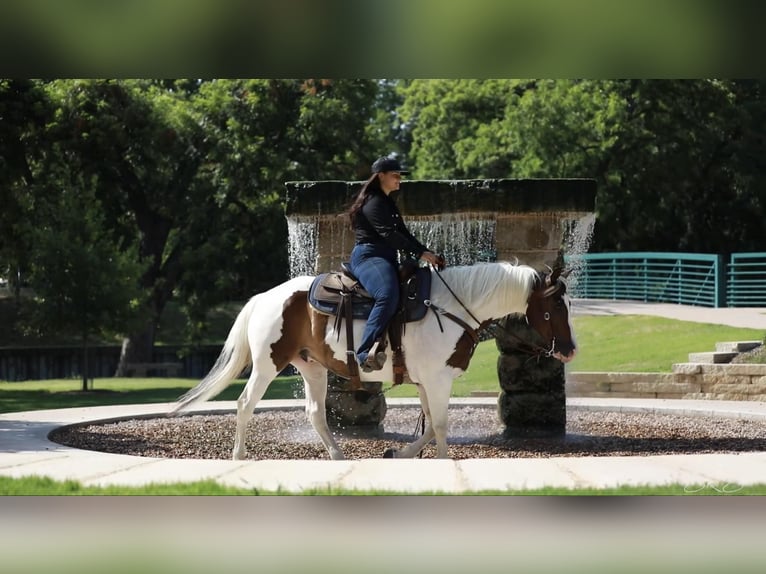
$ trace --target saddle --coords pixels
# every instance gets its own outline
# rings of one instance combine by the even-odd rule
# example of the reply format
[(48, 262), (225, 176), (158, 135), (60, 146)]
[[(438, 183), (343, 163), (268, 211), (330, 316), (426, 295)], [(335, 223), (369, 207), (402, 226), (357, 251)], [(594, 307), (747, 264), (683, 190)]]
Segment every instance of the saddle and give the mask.
[[(317, 276), (310, 287), (308, 300), (312, 307), (318, 312), (335, 317), (334, 328), (339, 337), (343, 320), (346, 321), (347, 353), (347, 364), (352, 384), (361, 389), (353, 339), (353, 319), (367, 319), (374, 305), (374, 299), (364, 288), (345, 263), (341, 263), (341, 271), (334, 271)], [(393, 355), (394, 384), (402, 384), (406, 369), (401, 344), (405, 323), (423, 320), (428, 310), (425, 302), (429, 297), (431, 285), (431, 272), (426, 268), (420, 268), (415, 260), (407, 259), (399, 267), (400, 293), (398, 310), (387, 327), (387, 333)], [(385, 337), (372, 352), (381, 352), (385, 347)]]

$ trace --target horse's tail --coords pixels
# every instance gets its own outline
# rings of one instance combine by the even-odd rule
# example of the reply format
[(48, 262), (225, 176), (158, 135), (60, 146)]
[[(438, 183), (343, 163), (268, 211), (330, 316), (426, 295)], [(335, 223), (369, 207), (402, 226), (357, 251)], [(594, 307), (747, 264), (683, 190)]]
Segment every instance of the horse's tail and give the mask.
[(222, 350), (212, 369), (198, 385), (180, 397), (169, 415), (176, 413), (191, 406), (211, 399), (221, 392), (252, 363), (251, 353), (248, 338), (248, 327), (251, 316), (256, 306), (258, 296), (256, 295), (246, 304), (237, 317), (228, 335)]

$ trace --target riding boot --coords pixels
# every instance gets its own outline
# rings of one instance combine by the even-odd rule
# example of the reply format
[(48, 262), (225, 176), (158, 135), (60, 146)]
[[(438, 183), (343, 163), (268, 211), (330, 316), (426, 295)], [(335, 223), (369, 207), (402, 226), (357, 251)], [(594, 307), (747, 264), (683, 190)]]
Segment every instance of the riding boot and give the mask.
[(387, 358), (385, 351), (385, 342), (381, 340), (377, 340), (372, 346), (365, 359), (361, 361), (360, 366), (363, 371), (368, 373), (377, 370), (381, 370), (383, 367)]

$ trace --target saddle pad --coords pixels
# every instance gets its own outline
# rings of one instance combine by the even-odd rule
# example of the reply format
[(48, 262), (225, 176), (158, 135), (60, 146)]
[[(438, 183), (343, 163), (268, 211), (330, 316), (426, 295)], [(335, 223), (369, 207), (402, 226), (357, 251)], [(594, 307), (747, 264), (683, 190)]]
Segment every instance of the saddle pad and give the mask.
[[(310, 287), (308, 300), (312, 307), (323, 314), (336, 315), (342, 297), (341, 292), (351, 292), (353, 316), (356, 319), (367, 319), (375, 302), (367, 291), (362, 288), (361, 284), (338, 272), (331, 272), (317, 276)], [(428, 309), (423, 302), (430, 296), (431, 280), (432, 276), (428, 268), (421, 268), (401, 286), (402, 300), (399, 304), (404, 306), (404, 322), (411, 322), (418, 321), (424, 318)]]

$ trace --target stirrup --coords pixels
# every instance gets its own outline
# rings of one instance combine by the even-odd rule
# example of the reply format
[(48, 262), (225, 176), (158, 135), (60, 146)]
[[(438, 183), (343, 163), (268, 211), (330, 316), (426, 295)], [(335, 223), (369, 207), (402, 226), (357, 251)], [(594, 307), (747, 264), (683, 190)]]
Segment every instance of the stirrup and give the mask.
[(382, 351), (375, 352), (370, 352), (366, 358), (361, 364), (360, 366), (362, 370), (367, 373), (382, 369), (386, 361), (387, 357), (386, 353)]

